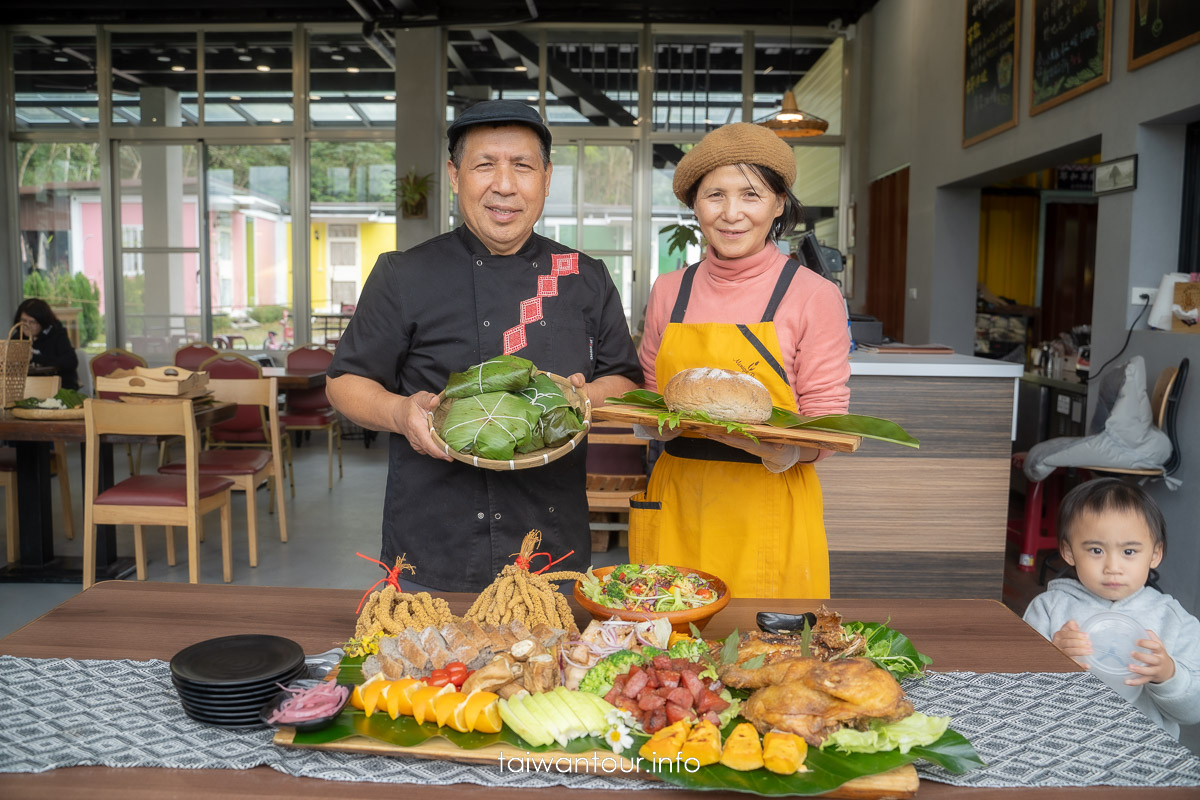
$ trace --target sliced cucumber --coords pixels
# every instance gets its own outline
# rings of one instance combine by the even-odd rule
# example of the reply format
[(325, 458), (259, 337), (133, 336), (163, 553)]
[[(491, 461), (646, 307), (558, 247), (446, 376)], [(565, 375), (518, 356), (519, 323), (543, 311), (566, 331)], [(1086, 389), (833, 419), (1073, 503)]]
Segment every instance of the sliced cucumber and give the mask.
[(531, 745), (536, 746), (546, 745), (552, 743), (554, 739), (539, 720), (523, 707), (520, 701), (515, 698), (511, 700), (500, 699), (498, 706), (499, 712), (504, 723)]

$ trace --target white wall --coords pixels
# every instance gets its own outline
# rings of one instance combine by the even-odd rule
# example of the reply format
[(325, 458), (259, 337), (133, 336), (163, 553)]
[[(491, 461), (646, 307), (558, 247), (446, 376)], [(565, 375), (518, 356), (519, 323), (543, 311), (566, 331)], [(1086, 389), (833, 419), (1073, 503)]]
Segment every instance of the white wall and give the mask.
[[(881, 0), (869, 15), (873, 54), (869, 107), (868, 180), (905, 164), (911, 165), (906, 285), (917, 294), (905, 300), (905, 339), (911, 342), (940, 341), (971, 353), (978, 251), (978, 188), (1098, 152), (1103, 159), (1139, 154), (1138, 190), (1099, 198), (1092, 361), (1097, 367), (1119, 351), (1138, 309), (1128, 303), (1131, 286), (1157, 286), (1159, 275), (1177, 268), (1180, 226), (1184, 125), (1200, 118), (1200, 44), (1132, 72), (1126, 70), (1130, 0), (1114, 0), (1111, 82), (1031, 118), (1029, 114), (1032, 1), (1022, 2), (1019, 75), (1020, 98), (1018, 126), (964, 150), (961, 145), (962, 85), (965, 3), (948, 0)], [(1143, 354), (1150, 376), (1188, 354), (1196, 361), (1180, 412), (1183, 466), (1176, 476), (1185, 481), (1183, 490), (1169, 493), (1159, 481), (1148, 486), (1168, 517), (1170, 552), (1163, 567), (1165, 588), (1195, 613), (1200, 606), (1200, 591), (1194, 579), (1200, 564), (1200, 351), (1200, 336), (1144, 331), (1135, 333), (1124, 356)], [(870, 274), (864, 245), (858, 242), (858, 268)], [(858, 184), (855, 193), (866, 198), (865, 184)], [(860, 211), (860, 231), (865, 229), (865, 215)]]

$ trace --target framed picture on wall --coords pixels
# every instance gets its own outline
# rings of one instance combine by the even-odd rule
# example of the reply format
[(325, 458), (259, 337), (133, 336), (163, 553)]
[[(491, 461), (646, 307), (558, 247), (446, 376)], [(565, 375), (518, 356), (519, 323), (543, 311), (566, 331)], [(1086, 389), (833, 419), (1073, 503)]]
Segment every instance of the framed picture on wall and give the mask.
[(1031, 115), (1036, 115), (1110, 81), (1112, 0), (1084, 0), (1080, 2), (1063, 2), (1059, 0), (1033, 0), (1033, 24), (1031, 54)]
[(1130, 32), (1128, 54), (1128, 69), (1132, 71), (1185, 48), (1200, 43), (1200, 3), (1195, 0), (1130, 0)]
[(1020, 0), (967, 0), (964, 48), (963, 129), (963, 148), (1018, 125), (1018, 87)]
[(1093, 176), (1093, 194), (1100, 195), (1133, 190), (1136, 188), (1137, 154), (1104, 162), (1096, 166)]

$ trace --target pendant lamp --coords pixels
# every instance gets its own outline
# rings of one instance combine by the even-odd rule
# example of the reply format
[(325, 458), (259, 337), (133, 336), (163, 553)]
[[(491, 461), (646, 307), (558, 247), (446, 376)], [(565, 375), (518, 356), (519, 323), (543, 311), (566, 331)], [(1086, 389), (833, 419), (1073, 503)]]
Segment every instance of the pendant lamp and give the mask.
[(828, 122), (814, 115), (803, 112), (798, 109), (793, 91), (789, 89), (784, 93), (781, 110), (771, 118), (759, 124), (771, 130), (779, 137), (785, 139), (803, 138), (821, 135), (828, 129)]

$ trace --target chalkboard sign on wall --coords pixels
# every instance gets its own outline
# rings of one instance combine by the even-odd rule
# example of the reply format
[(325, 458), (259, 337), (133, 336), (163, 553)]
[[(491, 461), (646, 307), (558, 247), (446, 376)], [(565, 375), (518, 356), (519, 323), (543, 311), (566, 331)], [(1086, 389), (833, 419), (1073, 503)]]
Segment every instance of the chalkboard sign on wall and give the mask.
[(963, 124), (963, 147), (969, 146), (1016, 125), (1018, 120), (1018, 84), (1020, 0), (966, 0), (966, 24), (964, 56)]
[(1034, 0), (1031, 83), (1031, 115), (1035, 115), (1108, 82), (1110, 74), (1112, 0)]
[(1173, 53), (1200, 42), (1200, 3), (1195, 0), (1130, 0), (1131, 13), (1128, 67), (1131, 71)]

